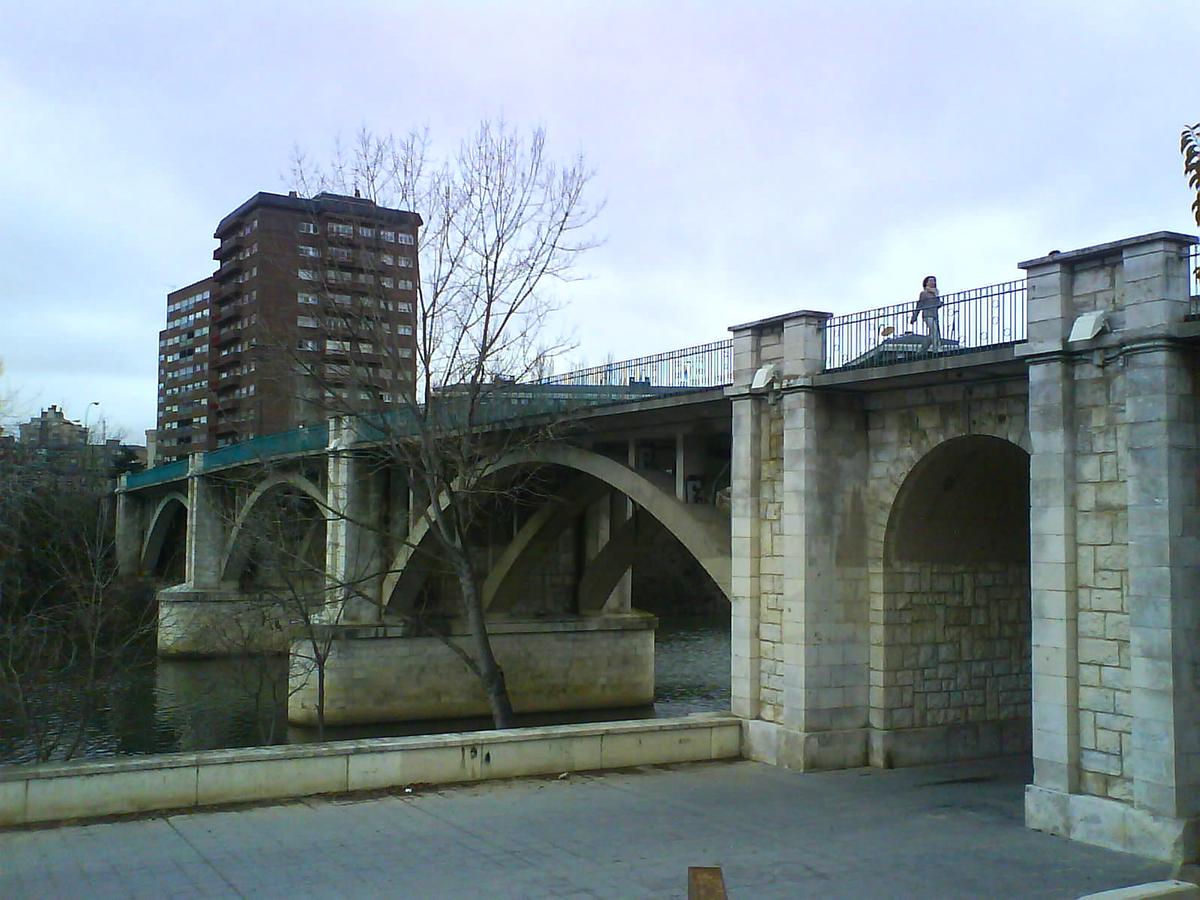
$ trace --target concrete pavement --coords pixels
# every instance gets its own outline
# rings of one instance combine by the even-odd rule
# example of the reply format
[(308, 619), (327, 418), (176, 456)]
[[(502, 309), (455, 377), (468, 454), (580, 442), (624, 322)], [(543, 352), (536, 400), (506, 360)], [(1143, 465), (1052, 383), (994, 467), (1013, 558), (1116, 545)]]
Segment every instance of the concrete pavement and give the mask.
[(866, 770), (802, 774), (751, 762), (711, 763), (432, 789), (365, 798), (319, 799), (270, 806), (0, 833), (0, 897), (84, 897), (685, 897), (688, 865), (721, 865), (731, 898), (804, 897), (1068, 897), (1169, 876), (1168, 866), (1025, 830), (1022, 824), (1022, 789), (1028, 778), (1028, 761), (1009, 759), (889, 771)]

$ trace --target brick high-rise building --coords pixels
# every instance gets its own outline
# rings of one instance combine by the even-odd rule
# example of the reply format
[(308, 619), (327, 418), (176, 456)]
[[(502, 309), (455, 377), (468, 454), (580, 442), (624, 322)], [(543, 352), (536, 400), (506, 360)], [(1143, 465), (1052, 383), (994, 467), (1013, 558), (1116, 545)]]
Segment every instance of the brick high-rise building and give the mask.
[(422, 219), (413, 212), (381, 207), (368, 200), (322, 192), (311, 199), (260, 192), (222, 219), (213, 235), (221, 242), (213, 254), (219, 266), (212, 276), (169, 294), (167, 324), (159, 340), (158, 455), (162, 461), (323, 420), (326, 415), (356, 406), (387, 407), (412, 391), (415, 368), (413, 337), (415, 290), (419, 275), (415, 238)]

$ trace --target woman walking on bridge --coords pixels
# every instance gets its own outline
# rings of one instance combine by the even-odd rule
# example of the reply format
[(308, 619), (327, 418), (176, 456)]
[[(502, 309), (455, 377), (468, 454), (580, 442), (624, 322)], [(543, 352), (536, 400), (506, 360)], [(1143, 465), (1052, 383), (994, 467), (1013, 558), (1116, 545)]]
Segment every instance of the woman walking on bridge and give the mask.
[(931, 352), (936, 353), (941, 352), (941, 340), (939, 322), (939, 310), (943, 303), (938, 294), (936, 276), (929, 275), (923, 280), (921, 292), (912, 315), (911, 323), (915, 323), (919, 314), (922, 318), (928, 337), (928, 345)]

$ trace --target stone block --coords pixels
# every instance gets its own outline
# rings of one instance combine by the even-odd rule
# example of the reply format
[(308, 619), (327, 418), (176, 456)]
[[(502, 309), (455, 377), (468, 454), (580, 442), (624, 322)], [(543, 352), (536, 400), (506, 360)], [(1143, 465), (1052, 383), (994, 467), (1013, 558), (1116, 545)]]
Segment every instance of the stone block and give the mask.
[(1025, 789), (1025, 823), (1028, 828), (1056, 835), (1065, 836), (1069, 835), (1068, 794), (1036, 785), (1027, 785)]
[(377, 752), (366, 754), (351, 754), (348, 761), (347, 790), (378, 790), (417, 782), (434, 784), (470, 781), (478, 777), (478, 765), (468, 754), (465, 747), (448, 745), (443, 747), (418, 747), (386, 752)]
[(346, 755), (314, 755), (306, 757), (245, 759), (222, 763), (207, 763), (198, 767), (194, 787), (194, 803), (201, 805), (303, 796), (324, 793), (343, 792), (348, 789)]
[[(1089, 663), (1108, 666), (1115, 666), (1120, 665), (1119, 642), (1114, 640), (1107, 640), (1081, 636), (1078, 640), (1078, 658), (1081, 663)], [(1083, 624), (1081, 620), (1081, 635)]]
[(1127, 807), (1109, 799), (1082, 795), (1070, 795), (1068, 801), (1069, 831), (1067, 835), (1073, 839), (1114, 850), (1124, 850), (1126, 846), (1126, 823), (1125, 814)]
[(468, 750), (468, 756), (472, 750), (477, 752), (478, 777), (482, 779), (506, 778), (602, 769), (602, 744), (606, 735), (596, 734), (574, 737), (565, 735), (541, 737), (535, 740), (488, 741)]
[(120, 764), (109, 769), (105, 764), (85, 764), (81, 773), (31, 780), (28, 785), (26, 799), (26, 822), (32, 822), (71, 818), (82, 818), (192, 806), (197, 802), (197, 769), (191, 765), (164, 767), (140, 764), (127, 771), (120, 771)]
[(738, 722), (720, 725), (714, 725), (711, 732), (711, 759), (729, 759), (742, 758), (742, 727)]
[[(1179, 864), (1193, 862), (1198, 859), (1197, 823), (1195, 819), (1174, 818), (1156, 815), (1135, 807), (1128, 807), (1126, 811), (1127, 835), (1126, 851), (1142, 856)], [(1196, 893), (1189, 896), (1200, 896), (1200, 890)]]
[(1080, 686), (1078, 690), (1080, 708), (1098, 712), (1110, 713), (1115, 711), (1114, 691), (1106, 688)]
[(618, 768), (642, 765), (652, 765), (704, 760), (709, 759), (712, 751), (712, 738), (710, 730), (700, 731), (663, 730), (659, 731), (605, 734), (601, 749), (601, 768)]
[(26, 800), (27, 782), (23, 780), (15, 780), (11, 781), (0, 781), (0, 827), (22, 824), (26, 822)]

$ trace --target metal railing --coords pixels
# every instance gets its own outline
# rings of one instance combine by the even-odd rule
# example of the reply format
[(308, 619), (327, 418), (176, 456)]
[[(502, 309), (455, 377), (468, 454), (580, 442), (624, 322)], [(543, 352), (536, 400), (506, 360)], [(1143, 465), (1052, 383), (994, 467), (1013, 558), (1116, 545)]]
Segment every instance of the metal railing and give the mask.
[(328, 427), (327, 422), (307, 427), (261, 436), (225, 446), (205, 453), (203, 463), (204, 470), (256, 460), (272, 458), (324, 449), (328, 442)]
[(188, 470), (188, 460), (186, 457), (169, 463), (163, 464), (137, 472), (130, 472), (126, 478), (126, 485), (128, 489), (133, 489), (180, 479), (186, 477)]
[(725, 386), (732, 383), (732, 340), (726, 339), (692, 347), (577, 370), (536, 380), (534, 384), (592, 386), (642, 386), (696, 389)]
[(1020, 342), (1027, 337), (1026, 281), (1016, 280), (945, 295), (938, 313), (941, 347), (935, 349), (919, 314), (914, 324), (915, 301), (831, 318), (825, 326), (825, 370), (833, 370), (871, 367), (964, 353)]

